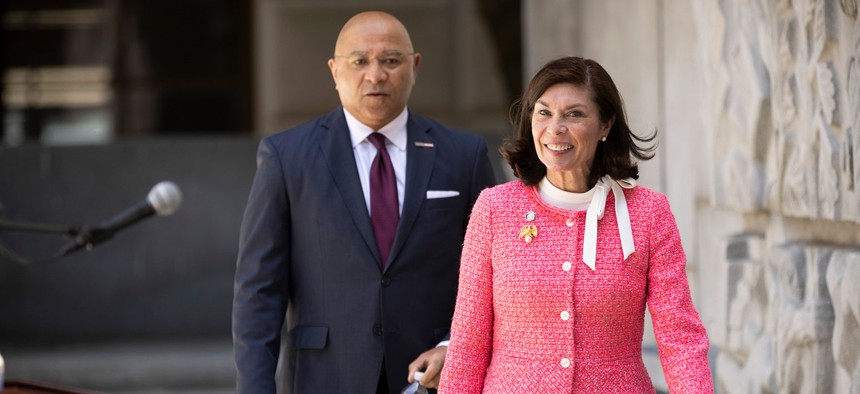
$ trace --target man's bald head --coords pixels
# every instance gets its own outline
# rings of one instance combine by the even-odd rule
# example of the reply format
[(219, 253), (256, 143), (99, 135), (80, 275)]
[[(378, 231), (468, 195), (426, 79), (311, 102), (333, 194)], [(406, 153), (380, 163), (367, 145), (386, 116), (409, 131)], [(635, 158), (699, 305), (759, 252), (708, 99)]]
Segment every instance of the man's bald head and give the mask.
[(375, 130), (379, 130), (403, 112), (411, 95), (411, 91), (416, 79), (421, 56), (415, 52), (407, 30), (398, 19), (387, 13), (376, 11), (358, 13), (347, 21), (338, 36), (334, 55), (328, 62), (341, 103), (346, 111), (365, 125)]
[(409, 53), (414, 51), (410, 37), (405, 27), (397, 18), (390, 14), (380, 11), (367, 11), (355, 15), (346, 22), (339, 33), (336, 43), (335, 51), (335, 55), (343, 54), (350, 43), (359, 38), (369, 35), (386, 35), (394, 41), (400, 42)]

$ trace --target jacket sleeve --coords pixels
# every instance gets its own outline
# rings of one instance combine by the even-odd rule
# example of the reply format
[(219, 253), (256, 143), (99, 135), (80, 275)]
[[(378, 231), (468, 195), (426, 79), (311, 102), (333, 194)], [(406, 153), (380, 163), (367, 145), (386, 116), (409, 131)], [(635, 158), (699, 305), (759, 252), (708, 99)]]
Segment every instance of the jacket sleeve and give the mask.
[(451, 340), (441, 378), (439, 394), (458, 394), (481, 393), (486, 372), (492, 353), (493, 314), (493, 274), (491, 257), (492, 251), (492, 223), (489, 191), (484, 191), (479, 196), (472, 211), (467, 230), (462, 255), (457, 298), (451, 331)]
[(661, 362), (670, 393), (713, 393), (713, 385), (707, 357), (709, 342), (705, 329), (693, 304), (685, 268), (686, 260), (676, 222), (665, 196), (660, 194), (654, 205), (650, 235), (648, 286), (648, 307), (651, 314)]
[(234, 287), (233, 314), (232, 318), (234, 347), (237, 369), (237, 393), (275, 393), (275, 375), (279, 354), (281, 331), (284, 321), (287, 304), (290, 245), (289, 205), (279, 156), (271, 141), (265, 139), (260, 143), (257, 155), (257, 169), (242, 222)]

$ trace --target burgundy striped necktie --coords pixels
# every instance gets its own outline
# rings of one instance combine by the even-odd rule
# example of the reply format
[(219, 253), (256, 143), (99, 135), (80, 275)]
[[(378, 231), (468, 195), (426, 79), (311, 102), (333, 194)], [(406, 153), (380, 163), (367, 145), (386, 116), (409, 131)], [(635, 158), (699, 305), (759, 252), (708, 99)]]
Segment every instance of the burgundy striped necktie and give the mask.
[(382, 262), (382, 268), (385, 268), (393, 243), (399, 219), (397, 187), (393, 166), (385, 145), (386, 137), (378, 132), (373, 132), (367, 138), (377, 149), (377, 154), (372, 163), (370, 173), (370, 180), (371, 220), (378, 248)]

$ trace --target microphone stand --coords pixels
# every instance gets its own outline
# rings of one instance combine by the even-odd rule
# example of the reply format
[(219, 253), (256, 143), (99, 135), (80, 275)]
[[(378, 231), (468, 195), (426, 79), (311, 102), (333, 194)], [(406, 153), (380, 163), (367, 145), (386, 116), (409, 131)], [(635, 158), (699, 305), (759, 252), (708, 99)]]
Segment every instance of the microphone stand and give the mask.
[(4, 231), (12, 231), (47, 234), (62, 235), (72, 239), (48, 258), (33, 259), (22, 256), (15, 252), (4, 242), (0, 238), (0, 256), (5, 257), (17, 263), (28, 266), (33, 266), (45, 264), (55, 261), (68, 254), (81, 248), (85, 248), (90, 251), (93, 246), (93, 237), (94, 231), (86, 227), (65, 226), (59, 225), (8, 220), (0, 217), (0, 234)]

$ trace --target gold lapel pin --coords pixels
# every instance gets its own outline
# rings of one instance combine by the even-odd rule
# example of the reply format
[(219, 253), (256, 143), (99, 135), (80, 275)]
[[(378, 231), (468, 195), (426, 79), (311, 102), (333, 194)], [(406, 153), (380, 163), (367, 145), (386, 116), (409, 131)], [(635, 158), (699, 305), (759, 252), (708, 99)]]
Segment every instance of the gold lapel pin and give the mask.
[(532, 242), (538, 235), (538, 231), (536, 226), (532, 225), (524, 225), (520, 231), (519, 238), (523, 239), (527, 243)]

